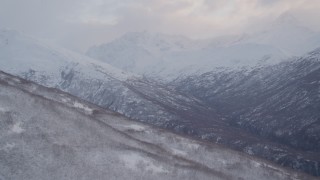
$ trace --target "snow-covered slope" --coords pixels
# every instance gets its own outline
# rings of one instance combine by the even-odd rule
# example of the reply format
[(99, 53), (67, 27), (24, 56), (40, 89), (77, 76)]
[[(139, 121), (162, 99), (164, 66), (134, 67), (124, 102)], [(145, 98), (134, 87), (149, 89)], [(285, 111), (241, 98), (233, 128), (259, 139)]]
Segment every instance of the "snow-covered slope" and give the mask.
[[(172, 121), (181, 121), (186, 122), (195, 119), (200, 119), (204, 120), (208, 119), (205, 115), (211, 114), (210, 117), (214, 117), (213, 113), (209, 112), (207, 108), (202, 105), (195, 99), (184, 96), (174, 91), (169, 90), (157, 83), (141, 79), (139, 76), (124, 72), (105, 63), (59, 48), (47, 45), (14, 31), (2, 30), (0, 33), (0, 70), (28, 79), (49, 87), (55, 87), (98, 105), (109, 108), (125, 115), (131, 118), (161, 126), (168, 126), (179, 129), (177, 124)], [(190, 111), (191, 117), (185, 117), (183, 112)], [(180, 123), (179, 128), (183, 128)], [(203, 112), (199, 114), (196, 112)]]
[(120, 115), (100, 108), (58, 90), (46, 88), (1, 72), (0, 73), (0, 179), (193, 179), (278, 179), (298, 179), (313, 178), (306, 175), (292, 172), (266, 162), (252, 158), (243, 154), (225, 149), (221, 147), (210, 145), (192, 140), (167, 132), (131, 121)]
[(320, 33), (313, 32), (307, 28), (301, 26), (291, 15), (285, 14), (280, 17), (269, 27), (264, 30), (252, 34), (248, 34), (233, 36), (221, 37), (209, 40), (192, 40), (185, 38), (160, 34), (142, 33), (129, 33), (114, 41), (100, 46), (93, 47), (88, 50), (87, 55), (100, 60), (111, 64), (121, 69), (139, 74), (143, 74), (155, 78), (169, 79), (170, 80), (180, 76), (207, 72), (219, 68), (233, 69), (246, 68), (250, 68), (258, 66), (272, 65), (283, 61), (290, 57), (301, 55), (320, 46)]
[[(274, 142), (277, 142), (301, 151), (299, 156), (295, 158), (291, 155), (284, 153), (273, 160), (281, 164), (288, 165), (294, 168), (301, 169), (305, 171), (318, 176), (320, 175), (319, 166), (320, 159), (315, 157), (320, 157), (319, 153), (320, 147), (320, 77), (320, 49), (317, 49), (299, 58), (296, 58), (286, 62), (271, 66), (263, 67), (251, 70), (225, 71), (220, 72), (214, 71), (196, 75), (189, 76), (175, 81), (171, 85), (180, 91), (195, 97), (205, 102), (226, 118), (232, 126), (237, 126)], [(253, 150), (251, 154), (264, 155), (261, 150)], [(310, 154), (312, 159), (307, 158)]]
[[(53, 48), (16, 32), (8, 31), (1, 31), (2, 42), (1, 43), (2, 47), (0, 51), (0, 70), (13, 74), (49, 87), (54, 87), (64, 91), (102, 107), (110, 109), (120, 113), (132, 119), (175, 131), (176, 132), (194, 136), (200, 138), (206, 134), (211, 133), (216, 131), (218, 137), (223, 138), (234, 143), (240, 136), (235, 138), (223, 132), (238, 131), (228, 128), (216, 112), (195, 98), (186, 96), (159, 83), (134, 76), (116, 69), (104, 63), (58, 48)], [(245, 142), (245, 135), (240, 138)]]
[(2, 70), (14, 73), (24, 73), (28, 71), (35, 71), (39, 73), (37, 78), (41, 80), (40, 76), (45, 74), (50, 80), (52, 84), (56, 84), (61, 80), (57, 78), (62, 76), (62, 72), (71, 69), (85, 73), (88, 78), (92, 77), (101, 79), (108, 75), (122, 81), (132, 77), (133, 75), (129, 73), (125, 73), (121, 70), (109, 65), (87, 57), (79, 55), (70, 51), (58, 47), (50, 46), (40, 42), (37, 40), (19, 33), (19, 32), (12, 30), (0, 30), (0, 66)]

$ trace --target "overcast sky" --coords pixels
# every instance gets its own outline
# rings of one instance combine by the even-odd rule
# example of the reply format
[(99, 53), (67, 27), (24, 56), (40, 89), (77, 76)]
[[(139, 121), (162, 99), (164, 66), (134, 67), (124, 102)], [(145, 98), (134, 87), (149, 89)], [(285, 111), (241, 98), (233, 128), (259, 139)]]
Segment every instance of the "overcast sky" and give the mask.
[(320, 0), (0, 0), (0, 27), (15, 29), (39, 38), (45, 39), (71, 49), (84, 52), (90, 46), (107, 42), (128, 32), (137, 31), (146, 31), (189, 36), (193, 38), (201, 38), (214, 37), (226, 34), (235, 34), (250, 31), (262, 25), (266, 25), (283, 13), (289, 13), (293, 15), (305, 25), (314, 30), (320, 31)]

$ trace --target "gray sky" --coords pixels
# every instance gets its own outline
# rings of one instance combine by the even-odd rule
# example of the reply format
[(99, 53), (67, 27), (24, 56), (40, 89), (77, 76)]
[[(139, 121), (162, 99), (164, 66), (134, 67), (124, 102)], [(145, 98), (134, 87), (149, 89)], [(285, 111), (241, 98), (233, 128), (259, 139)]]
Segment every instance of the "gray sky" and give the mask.
[(226, 34), (235, 34), (243, 32), (251, 31), (262, 25), (266, 25), (283, 13), (288, 12), (293, 15), (305, 25), (314, 30), (320, 31), (320, 22), (318, 19), (320, 16), (320, 0), (0, 0), (0, 27), (15, 29), (39, 38), (45, 39), (71, 49), (82, 52), (92, 45), (107, 42), (127, 32), (140, 31), (160, 32), (162, 33), (184, 35), (193, 38), (201, 38), (214, 37)]

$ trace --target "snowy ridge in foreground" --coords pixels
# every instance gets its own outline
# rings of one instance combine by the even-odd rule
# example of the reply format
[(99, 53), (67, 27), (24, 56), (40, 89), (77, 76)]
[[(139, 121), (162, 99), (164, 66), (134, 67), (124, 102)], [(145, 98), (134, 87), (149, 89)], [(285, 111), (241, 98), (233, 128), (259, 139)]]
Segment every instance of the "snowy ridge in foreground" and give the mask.
[(293, 172), (234, 151), (228, 150), (221, 147), (198, 142), (158, 129), (128, 120), (120, 115), (100, 108), (57, 90), (43, 87), (22, 79), (0, 72), (0, 121), (1, 125), (0, 138), (0, 179), (121, 179), (260, 179), (313, 179), (306, 175)]

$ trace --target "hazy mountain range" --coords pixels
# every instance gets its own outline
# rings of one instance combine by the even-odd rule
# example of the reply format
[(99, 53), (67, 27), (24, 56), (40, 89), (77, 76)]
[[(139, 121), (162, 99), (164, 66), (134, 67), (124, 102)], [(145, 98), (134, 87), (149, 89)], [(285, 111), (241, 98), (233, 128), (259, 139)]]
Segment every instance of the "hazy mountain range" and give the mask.
[(120, 38), (109, 43), (92, 47), (85, 53), (89, 56), (107, 63), (124, 70), (156, 78), (166, 79), (170, 80), (183, 75), (193, 73), (197, 74), (211, 71), (216, 68), (226, 68), (230, 69), (247, 68), (276, 64), (292, 57), (302, 55), (316, 48), (320, 47), (320, 34), (300, 25), (291, 15), (287, 14), (281, 16), (268, 28), (255, 33), (221, 37), (212, 39), (202, 40), (192, 40), (182, 36), (176, 36), (160, 34), (154, 34), (146, 32), (129, 33)]
[[(7, 129), (11, 127), (23, 131), (22, 127), (11, 120), (26, 115), (30, 120), (37, 113), (35, 121), (45, 117), (48, 123), (65, 118), (74, 123), (73, 110), (68, 111), (66, 115), (56, 115), (64, 112), (58, 109), (71, 104), (72, 108), (81, 109), (82, 114), (75, 115), (84, 121), (89, 133), (96, 128), (102, 133), (93, 135), (104, 137), (116, 132), (115, 137), (106, 138), (104, 143), (129, 144), (119, 149), (123, 150), (128, 147), (134, 159), (127, 163), (132, 168), (151, 168), (151, 171), (167, 174), (169, 178), (183, 178), (187, 177), (192, 179), (214, 177), (225, 179), (235, 179), (234, 174), (240, 173), (238, 177), (245, 179), (261, 179), (259, 170), (256, 175), (240, 175), (247, 168), (253, 166), (244, 164), (243, 170), (233, 169), (229, 171), (225, 166), (210, 169), (212, 160), (198, 162), (201, 170), (184, 170), (180, 168), (186, 162), (192, 163), (190, 159), (176, 160), (179, 167), (166, 162), (154, 162), (152, 153), (157, 154), (154, 148), (146, 147), (141, 148), (149, 155), (142, 155), (131, 150), (134, 146), (128, 136), (139, 137), (153, 145), (159, 143), (166, 147), (171, 143), (155, 137), (166, 137), (168, 133), (148, 135), (144, 130), (140, 134), (133, 128), (132, 133), (115, 142), (117, 132), (106, 129), (95, 124), (95, 119), (106, 119), (98, 114), (96, 118), (92, 113), (91, 106), (99, 109), (104, 114), (103, 108), (109, 112), (107, 119), (112, 119), (110, 126), (121, 126), (121, 122), (127, 126), (153, 131), (152, 127), (121, 120), (111, 111), (115, 111), (133, 120), (146, 123), (212, 143), (222, 144), (227, 147), (276, 162), (281, 165), (319, 176), (320, 148), (320, 52), (320, 34), (301, 26), (292, 16), (285, 15), (276, 20), (271, 27), (257, 33), (231, 36), (205, 40), (192, 40), (185, 37), (144, 32), (130, 33), (107, 44), (90, 48), (85, 56), (62, 48), (47, 44), (13, 30), (0, 30), (0, 70), (22, 78), (14, 82), (14, 77), (2, 73), (2, 78), (6, 79), (1, 88), (6, 107), (14, 103), (12, 98), (17, 97), (17, 103), (35, 102), (35, 106), (39, 106), (38, 94), (51, 101), (39, 110), (32, 105), (15, 107), (13, 115), (4, 110), (1, 120), (7, 127), (4, 133), (11, 134)], [(74, 156), (75, 152), (82, 158), (86, 155), (85, 143), (76, 142), (70, 146), (68, 142), (62, 143), (55, 135), (60, 126), (47, 127), (48, 124), (36, 125), (36, 122), (28, 121), (31, 128), (39, 130), (30, 131), (19, 138), (12, 135), (13, 140), (23, 144), (27, 143), (28, 139), (36, 139), (35, 144), (28, 145), (28, 157), (21, 157), (25, 164), (35, 164), (30, 169), (24, 170), (32, 177), (41, 179), (46, 171), (31, 176), (38, 164), (49, 163), (48, 159), (31, 159), (35, 146), (47, 138), (49, 142), (43, 142), (43, 148), (56, 145), (50, 139), (57, 139), (57, 155)], [(101, 178), (105, 169), (116, 176), (120, 172), (109, 169), (106, 165), (90, 171), (88, 178)], [(55, 88), (72, 95), (66, 102), (60, 98), (62, 92), (54, 89), (49, 89), (33, 84), (26, 87), (18, 83), (24, 79), (51, 88)], [(23, 165), (16, 167), (14, 160), (8, 169), (3, 170), (0, 174), (4, 178), (14, 178), (12, 171), (24, 169)], [(110, 148), (110, 154), (100, 156), (118, 163), (117, 168), (123, 168), (123, 162), (118, 159), (108, 159), (117, 149)], [(5, 143), (11, 136), (3, 135), (1, 151), (6, 152), (4, 147), (16, 147)], [(2, 159), (8, 162), (11, 156), (21, 155), (22, 149), (18, 151), (6, 154)], [(275, 170), (274, 179), (295, 178), (289, 176)], [(80, 124), (73, 124), (69, 127), (75, 134), (81, 134)], [(55, 157), (54, 152), (40, 148), (39, 152)], [(104, 149), (98, 142), (87, 146), (97, 146), (100, 155)], [(66, 128), (63, 136), (70, 140), (76, 137), (68, 134)], [(95, 161), (86, 163), (85, 169), (100, 162)], [(46, 138), (37, 138), (36, 132), (41, 131)], [(213, 157), (218, 156), (209, 154), (201, 157), (196, 156), (191, 158)], [(170, 173), (165, 170), (173, 166), (177, 169)], [(172, 155), (163, 154), (163, 159), (171, 159)], [(59, 166), (67, 160), (62, 159), (55, 165)], [(31, 87), (44, 88), (39, 92)], [(130, 172), (120, 177), (130, 177)], [(142, 178), (150, 178), (146, 173)], [(59, 106), (50, 107), (58, 102)], [(169, 135), (174, 139), (178, 135)], [(54, 177), (61, 177), (58, 172)], [(67, 168), (75, 168), (67, 164)], [(156, 179), (162, 177), (155, 174)], [(65, 171), (58, 168), (57, 172)], [(120, 128), (121, 133), (126, 130)], [(29, 138), (20, 140), (25, 136)]]

